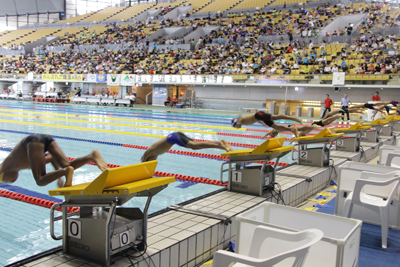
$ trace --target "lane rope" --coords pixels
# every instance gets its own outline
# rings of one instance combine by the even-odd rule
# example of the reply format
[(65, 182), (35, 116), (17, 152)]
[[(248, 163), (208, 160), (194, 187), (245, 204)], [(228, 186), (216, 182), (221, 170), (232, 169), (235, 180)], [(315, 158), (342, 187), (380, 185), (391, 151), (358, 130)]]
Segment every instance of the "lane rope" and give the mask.
[(118, 118), (109, 118), (105, 116), (102, 117), (98, 116), (77, 115), (71, 114), (54, 113), (44, 112), (32, 111), (20, 110), (4, 109), (0, 109), (0, 111), (5, 111), (19, 113), (17, 112), (24, 113), (29, 113), (38, 114), (51, 115), (58, 116), (77, 117), (86, 118), (97, 119), (101, 119), (127, 121), (146, 123), (168, 124), (174, 125), (189, 126), (194, 127), (211, 128), (224, 129), (233, 130), (246, 131), (246, 128), (237, 128), (221, 126), (191, 124), (172, 122), (159, 121), (143, 120), (128, 119)]
[[(154, 137), (161, 138), (166, 137), (163, 135), (157, 135), (149, 134), (137, 133), (121, 131), (109, 130), (99, 129), (80, 127), (69, 126), (53, 124), (37, 123), (33, 122), (19, 121), (0, 119), (1, 122), (6, 122), (20, 124), (27, 124), (41, 126), (55, 127), (58, 128), (71, 129), (78, 130), (91, 131), (106, 132), (111, 133), (122, 134), (138, 136)], [(243, 147), (249, 147), (254, 148), (258, 146), (258, 145), (249, 144), (237, 143), (228, 143), (231, 145)], [(201, 142), (207, 141), (211, 141), (209, 140), (197, 139), (193, 139), (193, 140)], [(290, 140), (287, 137), (286, 141)], [(257, 138), (261, 140), (261, 137)]]

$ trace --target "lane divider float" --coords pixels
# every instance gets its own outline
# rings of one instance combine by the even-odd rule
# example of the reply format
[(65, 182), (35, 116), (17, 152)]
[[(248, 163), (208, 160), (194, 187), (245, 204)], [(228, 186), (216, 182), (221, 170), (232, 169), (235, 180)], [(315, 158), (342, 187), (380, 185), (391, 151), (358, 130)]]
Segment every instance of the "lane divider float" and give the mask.
[[(205, 125), (195, 124), (180, 123), (174, 122), (156, 121), (146, 120), (126, 119), (120, 118), (110, 118), (106, 117), (106, 115), (102, 117), (100, 116), (77, 115), (73, 114), (52, 113), (46, 112), (31, 111), (21, 110), (4, 109), (0, 109), (0, 111), (5, 111), (17, 113), (24, 113), (41, 114), (48, 115), (73, 117), (77, 117), (95, 119), (101, 119), (127, 121), (145, 123), (167, 124), (174, 125), (188, 126), (195, 127), (209, 128), (226, 129), (231, 130), (246, 131), (246, 128), (237, 128), (222, 126)], [(9, 114), (12, 115), (14, 114)]]
[[(3, 197), (23, 202), (43, 207), (48, 208), (50, 209), (54, 204), (58, 204), (61, 200), (59, 202), (43, 199), (44, 198), (35, 197), (23, 194), (10, 191), (6, 190), (0, 189), (0, 197)], [(79, 211), (79, 207), (68, 207), (68, 213)], [(61, 208), (56, 208), (56, 210), (61, 211)]]
[[(10, 120), (0, 119), (1, 122), (6, 122), (20, 124), (27, 124), (31, 125), (44, 126), (60, 128), (78, 130), (90, 131), (105, 132), (111, 133), (122, 134), (138, 136), (154, 137), (161, 138), (166, 137), (163, 135), (158, 135), (139, 133), (121, 131), (111, 130), (98, 129), (81, 127), (68, 126), (64, 125), (50, 124), (40, 123), (21, 121), (16, 121)], [(256, 147), (259, 145), (254, 145), (244, 144), (236, 145), (240, 143), (230, 143), (231, 145), (245, 147)], [(211, 140), (195, 139), (194, 140), (202, 142), (203, 141), (209, 141)], [(291, 140), (287, 138), (284, 140), (288, 141)], [(261, 137), (257, 138), (261, 140)]]
[[(107, 145), (120, 146), (130, 148), (141, 149), (145, 150), (149, 148), (146, 146), (133, 145), (113, 142), (104, 141), (100, 141), (88, 139), (83, 139), (79, 138), (69, 137), (55, 135), (51, 135), (53, 138), (69, 140), (86, 142), (95, 143), (99, 143)], [(212, 159), (217, 160), (221, 160), (225, 161), (229, 159), (229, 157), (223, 157), (219, 155), (202, 153), (189, 151), (173, 150), (168, 150), (166, 153), (176, 154), (197, 157)], [(9, 130), (0, 129), (1, 132), (6, 132), (31, 135), (36, 133), (19, 131)], [(289, 163), (278, 163), (278, 166), (287, 166)], [(272, 161), (268, 161), (268, 164), (272, 165), (276, 163)], [(11, 151), (11, 148), (2, 147), (7, 151)], [(205, 140), (199, 140), (202, 141), (207, 141)], [(256, 147), (258, 145), (253, 145)]]

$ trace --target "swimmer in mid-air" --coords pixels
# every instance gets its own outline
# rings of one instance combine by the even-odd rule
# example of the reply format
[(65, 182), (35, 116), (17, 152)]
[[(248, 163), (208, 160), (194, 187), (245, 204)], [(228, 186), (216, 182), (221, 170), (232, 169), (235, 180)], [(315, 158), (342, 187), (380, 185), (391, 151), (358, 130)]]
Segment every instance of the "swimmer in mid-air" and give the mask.
[(195, 150), (201, 149), (212, 148), (217, 148), (225, 150), (228, 152), (233, 150), (231, 146), (224, 140), (219, 141), (215, 141), (197, 142), (180, 132), (174, 132), (158, 141), (153, 144), (146, 150), (141, 159), (142, 162), (153, 161), (151, 160), (156, 160), (158, 156), (167, 152), (174, 144)]
[[(314, 121), (311, 125), (308, 125), (297, 127), (298, 133), (299, 131), (299, 136), (305, 136), (313, 130), (322, 127), (327, 126), (333, 122), (337, 119), (340, 119), (342, 116), (340, 114), (336, 114), (335, 116), (323, 119), (318, 121)], [(273, 130), (262, 137), (262, 138), (266, 138), (267, 136), (276, 137), (281, 131), (275, 129)], [(288, 128), (293, 127), (289, 125)]]
[(350, 113), (358, 113), (363, 114), (364, 112), (364, 107), (351, 107), (346, 109), (333, 110), (325, 115), (324, 119), (332, 117), (337, 115), (338, 114), (342, 114), (342, 118), (347, 110)]
[[(104, 171), (108, 166), (97, 150), (93, 150), (91, 154), (83, 157), (77, 158), (72, 161), (68, 160), (53, 138), (49, 135), (35, 134), (24, 138), (17, 144), (11, 152), (0, 165), (0, 183), (13, 183), (18, 179), (19, 171), (23, 169), (31, 169), (35, 180), (38, 186), (44, 186), (56, 180), (59, 187), (72, 186), (72, 177), (74, 170), (90, 162), (94, 162), (98, 166), (100, 170)], [(46, 174), (46, 164), (51, 162), (55, 169), (55, 171)], [(51, 156), (45, 157), (45, 152), (49, 152)], [(66, 177), (65, 184), (62, 177), (62, 176)]]
[(298, 127), (289, 127), (285, 125), (279, 125), (274, 122), (274, 120), (289, 120), (297, 122), (301, 124), (301, 120), (295, 116), (290, 116), (279, 114), (281, 115), (274, 115), (261, 111), (256, 112), (256, 113), (243, 116), (238, 118), (232, 119), (231, 123), (233, 127), (237, 128), (241, 128), (242, 125), (251, 125), (259, 122), (264, 125), (268, 126), (280, 132), (287, 131), (293, 132), (297, 138), (298, 135)]

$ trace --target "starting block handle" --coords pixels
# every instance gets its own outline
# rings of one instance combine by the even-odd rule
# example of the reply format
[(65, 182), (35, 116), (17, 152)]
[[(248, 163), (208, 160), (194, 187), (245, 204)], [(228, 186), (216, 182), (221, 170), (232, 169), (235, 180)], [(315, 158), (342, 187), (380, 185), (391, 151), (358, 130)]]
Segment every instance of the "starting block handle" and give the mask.
[[(228, 182), (224, 182), (223, 179), (223, 173), (226, 172), (227, 172), (231, 169), (229, 168), (230, 169), (225, 169), (223, 168), (225, 164), (230, 164), (228, 160), (227, 162), (222, 163), (221, 168), (220, 176), (220, 180), (221, 184), (225, 184), (229, 182), (229, 178), (228, 177)], [(228, 172), (228, 176), (230, 175)]]
[[(54, 232), (54, 223), (55, 219), (54, 216), (54, 212), (56, 208), (60, 208), (61, 206), (61, 204), (55, 204), (51, 207), (50, 212), (50, 231), (51, 237), (55, 240), (59, 240), (63, 239), (63, 236), (56, 236)], [(64, 213), (63, 214), (64, 216)]]

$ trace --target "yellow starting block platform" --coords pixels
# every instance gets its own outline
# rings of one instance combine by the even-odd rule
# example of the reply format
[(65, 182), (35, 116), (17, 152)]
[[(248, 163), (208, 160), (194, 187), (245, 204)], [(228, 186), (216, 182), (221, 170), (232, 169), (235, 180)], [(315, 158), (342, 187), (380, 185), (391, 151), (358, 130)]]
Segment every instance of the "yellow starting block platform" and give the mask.
[[(283, 146), (286, 137), (273, 138), (266, 141), (254, 149), (246, 149), (223, 153), (220, 156), (229, 157), (229, 161), (225, 162), (221, 165), (221, 174), (220, 179), (222, 183), (226, 183), (223, 178), (224, 173), (228, 171), (228, 190), (243, 193), (261, 196), (263, 196), (266, 191), (274, 188), (273, 186), (275, 179), (276, 168), (280, 158), (294, 149), (294, 146)], [(248, 166), (248, 164), (255, 161), (263, 161), (262, 167), (261, 165)], [(274, 167), (267, 164), (271, 159), (276, 159)], [(229, 168), (224, 168), (226, 164)]]
[(391, 115), (380, 122), (385, 123), (387, 123), (387, 126), (383, 126), (380, 130), (380, 135), (383, 136), (391, 136), (393, 135), (393, 131), (396, 130), (396, 131), (400, 129), (400, 123), (399, 125), (400, 117), (400, 116)]
[[(362, 134), (361, 139), (362, 141), (369, 142), (378, 143), (380, 134), (390, 136), (392, 135), (393, 124), (388, 123), (393, 120), (393, 116), (391, 119), (390, 117), (386, 119), (380, 118), (379, 118), (370, 123), (364, 123), (364, 126), (370, 126), (371, 128), (372, 129)], [(388, 125), (388, 128), (383, 126)]]
[(225, 157), (229, 157), (229, 160), (235, 161), (236, 160), (247, 160), (245, 161), (254, 160), (258, 161), (261, 160), (270, 160), (275, 158), (280, 157), (284, 154), (294, 149), (294, 146), (282, 146), (286, 138), (284, 137), (277, 138), (272, 138), (266, 141), (254, 149), (248, 149), (238, 150), (230, 152), (222, 153), (221, 156)]
[[(51, 209), (51, 217), (50, 230), (52, 238), (56, 240), (63, 240), (63, 252), (94, 261), (106, 266), (110, 266), (111, 256), (131, 247), (133, 243), (136, 250), (143, 250), (147, 241), (147, 217), (152, 197), (168, 186), (168, 184), (175, 181), (175, 177), (153, 177), (157, 164), (157, 160), (106, 170), (92, 182), (52, 190), (48, 191), (51, 196), (65, 196), (65, 201), (60, 204), (55, 204)], [(148, 197), (143, 212), (138, 208), (124, 207), (116, 207), (125, 203), (134, 197)], [(54, 232), (54, 224), (55, 220), (62, 220), (63, 226), (62, 235), (56, 236)], [(67, 207), (80, 207), (79, 213), (67, 214)], [(54, 218), (54, 212), (56, 208), (62, 208), (62, 216)]]
[(344, 135), (343, 133), (335, 133), (335, 131), (333, 127), (329, 127), (331, 128), (326, 128), (317, 134), (312, 136), (306, 136), (293, 138), (293, 141), (297, 141), (299, 145), (309, 144), (328, 143), (333, 142), (338, 139)]
[[(342, 137), (345, 133), (335, 133), (334, 128), (332, 127), (330, 128), (326, 128), (319, 133), (313, 136), (307, 136), (294, 138), (293, 140), (298, 142), (298, 164), (301, 165), (320, 167), (328, 167), (330, 158), (330, 150), (333, 144), (333, 142), (337, 140)], [(311, 144), (323, 144), (323, 147), (307, 147)], [(294, 153), (292, 153), (292, 158), (294, 161)]]
[(358, 122), (356, 123), (350, 127), (346, 128), (335, 128), (335, 132), (337, 133), (352, 134), (356, 134), (364, 132), (370, 129), (371, 127), (372, 126), (367, 126), (363, 125), (363, 122)]
[(386, 121), (386, 120), (382, 118), (379, 118), (369, 123), (365, 123), (362, 125), (367, 126), (377, 126), (384, 125), (388, 123), (388, 121)]
[[(336, 141), (336, 150), (350, 152), (359, 152), (360, 150), (360, 143), (362, 135), (366, 136), (366, 132), (372, 127), (370, 126), (363, 126), (363, 122), (358, 122), (356, 123), (350, 127), (346, 128), (337, 128), (334, 130), (338, 133), (342, 133), (347, 136), (342, 137)], [(353, 136), (348, 136), (348, 135), (352, 135)]]

